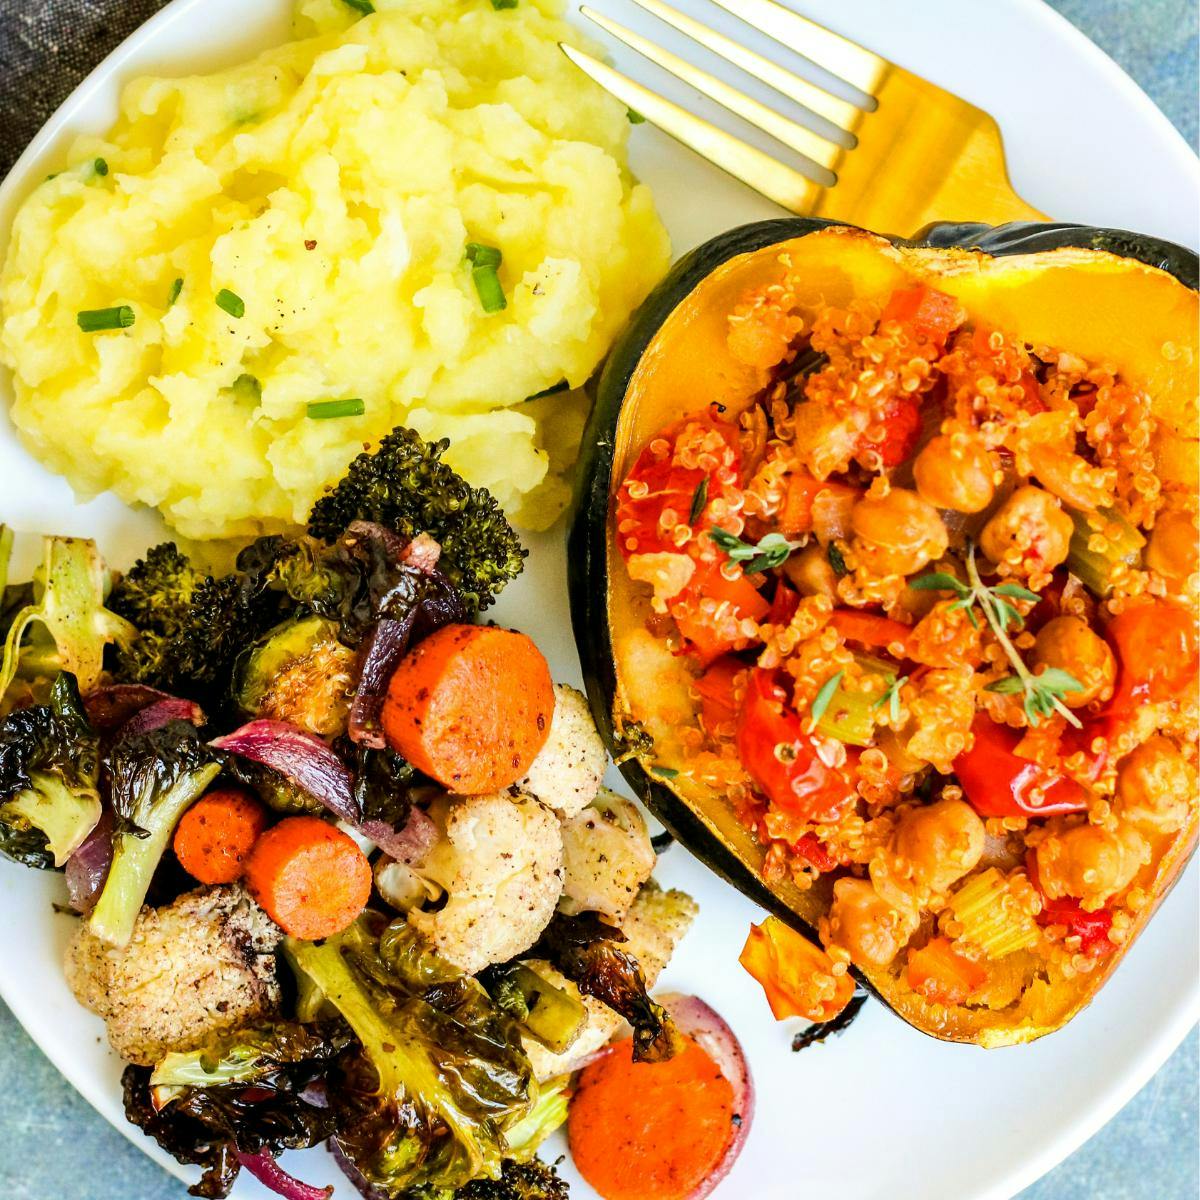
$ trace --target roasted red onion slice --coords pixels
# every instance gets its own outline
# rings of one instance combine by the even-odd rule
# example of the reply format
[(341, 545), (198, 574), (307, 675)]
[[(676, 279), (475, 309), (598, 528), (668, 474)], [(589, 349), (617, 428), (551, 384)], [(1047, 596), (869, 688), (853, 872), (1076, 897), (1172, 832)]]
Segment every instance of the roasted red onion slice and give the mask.
[(189, 720), (198, 725), (204, 723), (204, 715), (200, 706), (191, 701), (179, 699), (159, 690), (140, 684), (123, 684), (98, 688), (84, 697), (83, 702), (90, 724), (101, 733), (112, 731), (124, 725), (148, 707), (166, 703), (177, 706), (169, 719)]
[(327, 1145), (336, 1163), (354, 1187), (365, 1200), (388, 1200), (387, 1193), (381, 1188), (370, 1183), (342, 1150), (336, 1137), (329, 1139)]
[(261, 719), (252, 721), (229, 734), (214, 740), (212, 746), (274, 770), (322, 803), (334, 815), (354, 825), (358, 824), (361, 814), (354, 798), (352, 774), (340, 758), (325, 742), (287, 722)]
[(734, 1114), (734, 1133), (723, 1158), (701, 1185), (688, 1196), (686, 1200), (703, 1200), (728, 1173), (741, 1152), (751, 1127), (755, 1102), (754, 1086), (747, 1060), (735, 1034), (721, 1016), (698, 997), (672, 994), (655, 997), (669, 1012), (680, 1031), (695, 1041), (714, 1061), (733, 1089)]
[(64, 871), (70, 904), (79, 914), (87, 915), (96, 903), (107, 877), (113, 854), (112, 836), (114, 823), (111, 809), (106, 806), (93, 830), (67, 861)]
[(440, 836), (437, 824), (422, 810), (414, 806), (403, 828), (397, 829), (380, 820), (361, 821), (356, 827), (390, 858), (409, 866), (416, 864), (424, 860)]
[(172, 721), (180, 720), (199, 725), (204, 723), (204, 713), (194, 702), (172, 697), (168, 697), (154, 702), (136, 712), (120, 727), (119, 734), (120, 738), (151, 732), (160, 728)]
[(380, 715), (390, 679), (408, 647), (416, 614), (415, 609), (403, 620), (382, 618), (366, 636), (360, 651), (360, 678), (350, 712), (348, 730), (352, 741), (371, 749), (384, 749), (386, 744), (380, 723)]
[(335, 1190), (332, 1185), (320, 1188), (304, 1183), (287, 1173), (265, 1149), (253, 1154), (237, 1152), (238, 1162), (268, 1189), (287, 1200), (329, 1200)]

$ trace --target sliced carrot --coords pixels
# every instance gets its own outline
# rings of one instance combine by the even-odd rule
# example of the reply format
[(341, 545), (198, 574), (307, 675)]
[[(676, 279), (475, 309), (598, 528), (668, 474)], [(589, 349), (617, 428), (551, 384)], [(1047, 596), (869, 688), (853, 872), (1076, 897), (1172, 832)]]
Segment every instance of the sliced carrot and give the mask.
[(256, 797), (240, 788), (220, 788), (209, 792), (196, 801), (184, 814), (175, 831), (173, 845), (176, 856), (184, 869), (201, 883), (211, 885), (230, 883), (242, 877), (248, 856), (269, 822), (267, 810)]
[(960, 1004), (987, 981), (987, 971), (983, 966), (958, 952), (949, 940), (943, 937), (934, 937), (923, 947), (909, 952), (906, 975), (910, 988), (941, 1004)]
[(548, 736), (555, 703), (552, 679), (547, 663), (533, 642), (523, 634), (493, 627), (451, 624), (430, 635), (403, 659), (392, 678), (382, 713), (383, 730), (390, 745), (416, 768), (458, 794), (479, 794), (499, 790), (523, 778)]
[(603, 1057), (582, 1070), (567, 1120), (570, 1149), (577, 1169), (605, 1200), (683, 1200), (693, 1194), (720, 1163), (735, 1133), (734, 1090), (711, 1057), (692, 1040), (684, 1036), (682, 1050), (666, 1062), (633, 1063), (631, 1038), (616, 1043)]
[(317, 816), (296, 816), (283, 819), (259, 838), (246, 864), (246, 886), (268, 915), (289, 935), (306, 940), (316, 940), (336, 934), (351, 924), (364, 908), (371, 894), (372, 874), (368, 860), (357, 844), (347, 835)]
[(696, 682), (695, 687), (701, 699), (701, 718), (706, 730), (711, 734), (721, 725), (732, 726), (737, 721), (738, 709), (735, 693), (735, 683), (748, 669), (746, 663), (727, 655), (714, 661)]

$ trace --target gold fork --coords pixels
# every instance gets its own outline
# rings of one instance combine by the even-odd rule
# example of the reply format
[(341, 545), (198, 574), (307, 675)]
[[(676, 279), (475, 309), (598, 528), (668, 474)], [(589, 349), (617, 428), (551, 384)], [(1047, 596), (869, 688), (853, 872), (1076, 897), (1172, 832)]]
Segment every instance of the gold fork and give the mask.
[(738, 42), (658, 0), (633, 0), (639, 7), (842, 132), (820, 133), (796, 122), (584, 4), (580, 13), (641, 55), (802, 156), (807, 175), (651, 91), (584, 51), (563, 44), (562, 49), (575, 64), (631, 109), (730, 174), (791, 212), (845, 220), (880, 232), (909, 235), (935, 220), (998, 222), (1046, 217), (1019, 198), (1009, 181), (999, 126), (988, 113), (772, 0), (714, 0), (732, 15), (832, 74), (863, 94), (859, 103), (849, 101), (794, 74)]

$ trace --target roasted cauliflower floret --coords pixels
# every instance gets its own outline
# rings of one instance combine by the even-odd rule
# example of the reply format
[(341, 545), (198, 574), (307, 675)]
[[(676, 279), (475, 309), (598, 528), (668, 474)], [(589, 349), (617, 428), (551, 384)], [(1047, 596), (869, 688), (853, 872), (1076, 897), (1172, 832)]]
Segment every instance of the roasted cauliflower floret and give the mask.
[[(649, 881), (639, 893), (621, 926), (628, 940), (622, 947), (637, 959), (648, 987), (653, 987), (696, 916), (699, 908), (691, 897), (678, 890), (665, 891)], [(624, 1019), (598, 1000), (589, 996), (579, 996), (587, 1012), (587, 1021), (576, 1039), (564, 1054), (554, 1054), (530, 1038), (524, 1038), (524, 1047), (538, 1079), (544, 1080), (575, 1071), (594, 1053), (606, 1044), (624, 1025)], [(538, 961), (528, 964), (556, 986), (576, 995), (579, 990), (548, 963)]]
[(68, 947), (65, 966), (68, 982), (77, 999), (105, 1020), (110, 1044), (124, 1059), (139, 1065), (155, 1065), (167, 1052), (193, 1049), (212, 1035), (260, 1020), (276, 1012), (281, 996), (274, 953), (283, 934), (240, 884), (191, 891), (163, 909), (142, 908), (129, 943), (124, 949), (108, 946), (81, 924)]
[(603, 787), (599, 796), (588, 806), (562, 823), (564, 858), (563, 894), (558, 906), (562, 911), (572, 915), (585, 911), (596, 911), (619, 925), (653, 870), (657, 857), (641, 813), (634, 803)]
[(519, 785), (568, 819), (596, 799), (607, 764), (607, 755), (584, 696), (574, 688), (559, 683), (555, 688), (555, 706), (548, 739), (531, 765), (528, 776)]
[(490, 964), (515, 957), (532, 946), (550, 920), (562, 890), (563, 843), (557, 816), (532, 796), (518, 792), (438, 799), (428, 812), (443, 834), (423, 861), (412, 865), (417, 875), (446, 892), (445, 904), (435, 911), (411, 909), (408, 921), (428, 938), (442, 957), (472, 975)]

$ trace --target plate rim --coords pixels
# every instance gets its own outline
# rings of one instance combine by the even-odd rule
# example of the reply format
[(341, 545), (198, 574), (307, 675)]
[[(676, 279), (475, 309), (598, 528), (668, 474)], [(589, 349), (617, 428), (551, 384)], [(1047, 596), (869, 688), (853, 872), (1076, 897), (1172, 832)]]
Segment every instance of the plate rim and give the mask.
[[(1103, 1128), (1142, 1090), (1200, 1021), (1200, 977), (1181, 985), (1171, 1019), (1158, 1027), (1123, 1078), (1096, 1103), (1067, 1120), (1039, 1153), (1012, 1166), (1004, 1176), (982, 1186), (968, 1200), (1009, 1200), (1059, 1165)], [(111, 79), (149, 41), (202, 6), (205, 0), (171, 0), (104, 57), (79, 83), (49, 117), (0, 182), (0, 236), (7, 233), (6, 211), (18, 202), (33, 167), (63, 136), (79, 108), (110, 85)], [(1141, 119), (1156, 125), (1178, 168), (1189, 173), (1200, 189), (1200, 156), (1166, 114), (1114, 58), (1046, 0), (1008, 0), (1032, 22), (1040, 22), (1055, 38), (1068, 40), (1078, 55), (1090, 60)], [(67, 1069), (68, 1053), (53, 1042), (45, 1043), (34, 1034), (31, 1021), (32, 1005), (24, 1004), (0, 973), (0, 996), (32, 1042), (102, 1120), (122, 1134), (129, 1142), (179, 1180), (191, 1183), (195, 1172), (178, 1163), (128, 1121), (110, 1120), (95, 1080)]]

